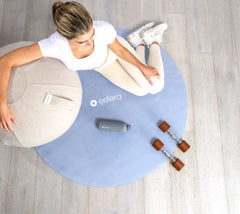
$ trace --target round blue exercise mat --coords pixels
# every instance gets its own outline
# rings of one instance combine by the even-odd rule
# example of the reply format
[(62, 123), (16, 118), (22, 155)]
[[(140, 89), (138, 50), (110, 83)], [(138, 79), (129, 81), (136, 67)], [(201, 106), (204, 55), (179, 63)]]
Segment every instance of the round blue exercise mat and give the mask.
[[(95, 71), (78, 71), (80, 79), (82, 83), (83, 93), (82, 105), (78, 116), (71, 128), (60, 137), (49, 143), (35, 148), (44, 161), (57, 172), (69, 179), (83, 184), (97, 186), (110, 186), (121, 185), (136, 181), (151, 172), (167, 159), (162, 152), (156, 151), (151, 145), (157, 137), (165, 144), (165, 148), (172, 154), (176, 146), (176, 142), (168, 135), (162, 132), (158, 127), (161, 121), (165, 120), (171, 125), (171, 129), (177, 136), (181, 137), (185, 126), (187, 115), (187, 99), (185, 87), (183, 80), (178, 69), (173, 61), (165, 51), (161, 49), (162, 56), (165, 72), (165, 87), (161, 92), (155, 95), (149, 94), (141, 97), (133, 95), (111, 83), (100, 74)], [(104, 131), (97, 128), (97, 121), (100, 119), (106, 119), (123, 121), (131, 125), (131, 130), (125, 133)], [(118, 34), (125, 37), (129, 32), (118, 28)]]

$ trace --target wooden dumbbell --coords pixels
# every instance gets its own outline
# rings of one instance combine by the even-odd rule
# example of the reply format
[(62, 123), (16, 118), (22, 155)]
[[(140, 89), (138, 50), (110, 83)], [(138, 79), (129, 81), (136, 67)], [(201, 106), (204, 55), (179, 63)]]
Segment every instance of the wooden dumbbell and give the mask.
[(171, 161), (171, 163), (176, 170), (180, 171), (184, 166), (184, 164), (180, 159), (176, 158), (175, 158), (167, 152), (164, 148), (164, 144), (158, 139), (157, 140), (156, 139), (152, 145), (157, 151), (161, 150)]
[(170, 125), (165, 121), (163, 121), (159, 126), (159, 127), (163, 132), (167, 132), (173, 139), (177, 141), (178, 147), (184, 152), (186, 152), (190, 147), (190, 145), (184, 140), (180, 139), (170, 131)]

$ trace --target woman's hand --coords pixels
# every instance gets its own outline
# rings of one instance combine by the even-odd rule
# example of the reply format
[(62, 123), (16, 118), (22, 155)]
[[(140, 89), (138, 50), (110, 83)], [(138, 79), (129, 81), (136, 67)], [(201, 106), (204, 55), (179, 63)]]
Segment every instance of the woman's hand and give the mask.
[(13, 130), (11, 126), (11, 121), (15, 124), (17, 124), (17, 122), (11, 110), (6, 103), (0, 103), (0, 128), (2, 128), (8, 131), (8, 132), (12, 132)]
[(141, 70), (143, 74), (152, 86), (153, 84), (153, 83), (151, 79), (151, 77), (160, 77), (160, 76), (156, 68), (148, 66), (143, 66), (141, 69)]

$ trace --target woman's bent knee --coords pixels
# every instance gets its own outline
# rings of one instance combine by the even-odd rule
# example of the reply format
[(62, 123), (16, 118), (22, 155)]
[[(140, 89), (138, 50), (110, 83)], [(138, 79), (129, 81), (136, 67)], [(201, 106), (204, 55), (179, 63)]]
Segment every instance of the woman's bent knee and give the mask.
[(160, 92), (164, 89), (164, 81), (159, 81), (161, 80), (155, 81), (153, 79), (153, 85), (150, 90), (149, 93), (154, 94), (156, 94)]

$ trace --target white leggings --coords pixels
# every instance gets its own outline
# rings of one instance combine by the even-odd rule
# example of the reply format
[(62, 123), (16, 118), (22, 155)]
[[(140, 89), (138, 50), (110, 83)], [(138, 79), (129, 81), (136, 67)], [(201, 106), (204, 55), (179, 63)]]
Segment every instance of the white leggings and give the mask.
[[(164, 85), (164, 71), (160, 49), (159, 45), (155, 44), (152, 44), (149, 49), (149, 54), (148, 65), (157, 69), (161, 77), (152, 77), (153, 86), (151, 86), (147, 79), (146, 79), (142, 73), (137, 67), (118, 57), (112, 59), (113, 53), (110, 53), (107, 60), (104, 65), (99, 68), (94, 69), (101, 74), (111, 82), (121, 88), (133, 94), (138, 96), (142, 96), (148, 94), (148, 93), (155, 94), (159, 92), (163, 89)], [(146, 65), (145, 58), (145, 46), (138, 46), (135, 51), (133, 47), (124, 39), (118, 35), (117, 40), (126, 48), (136, 57), (142, 62)]]

